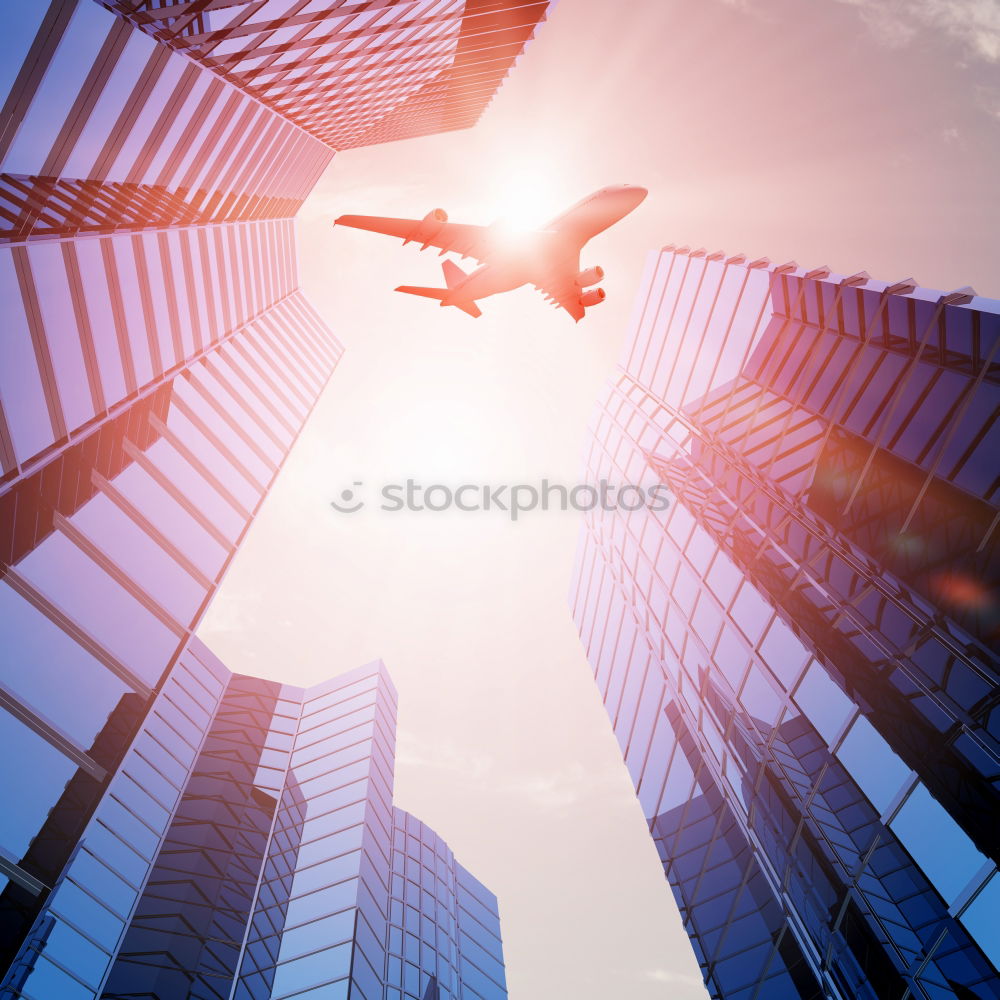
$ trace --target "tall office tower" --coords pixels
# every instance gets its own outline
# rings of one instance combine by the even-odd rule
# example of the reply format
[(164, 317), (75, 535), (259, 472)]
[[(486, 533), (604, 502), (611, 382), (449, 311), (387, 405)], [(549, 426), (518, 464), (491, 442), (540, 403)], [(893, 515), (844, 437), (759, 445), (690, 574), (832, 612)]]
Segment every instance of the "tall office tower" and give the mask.
[(40, 915), (94, 808), (111, 785), (123, 754), (164, 687), (342, 350), (297, 289), (291, 216), (332, 154), (324, 145), (199, 65), (176, 54), (90, 0), (44, 3), (18, 1), (5, 7), (0, 129), (0, 282), (4, 332), (0, 340), (0, 708), (5, 763), (0, 780), (6, 807), (0, 829), (0, 874), (10, 882), (2, 910), (2, 946), (8, 962)]
[(667, 510), (593, 510), (586, 518), (575, 580), (574, 614), (687, 931), (713, 997), (882, 999), (1000, 998), (1000, 827), (1000, 709), (997, 570), (1000, 305), (966, 289), (943, 295), (904, 281), (889, 286), (871, 279), (669, 247), (651, 257), (620, 372), (601, 400), (588, 463), (595, 482), (668, 486), (672, 501)]
[(32, 761), (31, 769), (5, 766), (0, 781), (8, 808), (0, 830), (0, 871), (21, 890), (16, 905), (4, 907), (4, 947), (15, 950), (40, 913), (91, 813), (113, 779), (122, 755), (189, 640), (342, 350), (297, 290), (291, 214), (330, 154), (317, 140), (89, 0), (51, 5), (16, 3), (5, 14), (5, 47), (19, 59), (7, 62), (0, 184), (7, 198), (0, 261), (4, 329), (0, 344), (0, 625), (3, 636), (0, 729), (7, 761)]
[(390, 897), (385, 1000), (462, 998), (468, 1000), (503, 1000), (506, 996), (504, 962), (497, 899), (457, 861), (445, 842), (431, 829), (411, 815), (395, 807), (393, 814)]
[[(248, 317), (228, 329), (207, 326), (201, 349), (191, 343), (191, 325), (178, 325), (188, 356), (74, 430), (50, 443), (52, 410), (43, 401), (90, 401), (87, 385), (118, 392), (133, 341), (113, 338), (114, 322), (93, 283), (70, 289), (59, 244), (40, 244), (38, 250), (54, 254), (53, 268), (35, 271), (36, 283), (62, 284), (67, 300), (95, 310), (92, 329), (103, 327), (101, 352), (90, 358), (68, 348), (73, 332), (57, 292), (39, 300), (46, 323), (5, 329), (3, 344), (17, 362), (0, 367), (4, 406), (17, 446), (32, 442), (7, 475), (0, 498), (0, 630), (3, 634), (0, 726), (5, 762), (0, 778), (6, 808), (0, 826), (0, 872), (28, 894), (2, 913), (4, 946), (16, 947), (38, 915), (73, 851), (79, 831), (113, 780), (129, 741), (164, 690), (171, 666), (180, 658), (339, 356), (340, 347), (294, 288), (291, 261), (266, 260), (261, 240), (290, 239), (289, 227), (241, 225), (232, 238), (208, 244), (212, 267), (245, 269), (252, 279), (229, 290)], [(115, 256), (117, 237), (81, 240), (73, 250), (102, 281), (130, 258)], [(59, 395), (59, 381), (42, 382), (34, 364), (46, 342), (51, 337), (53, 368), (70, 374)], [(197, 233), (169, 234), (161, 260), (183, 260), (183, 250), (198, 247)], [(144, 287), (122, 282), (116, 309), (142, 311)], [(157, 252), (159, 233), (121, 237)], [(206, 267), (191, 272), (199, 288), (208, 288)], [(184, 310), (208, 310), (205, 299), (191, 300)], [(159, 283), (158, 271), (150, 269), (142, 280)]]
[[(159, 43), (132, 24), (91, 0), (12, 0), (4, 9), (4, 55), (0, 91), (0, 244), (6, 249), (31, 247), (39, 240), (216, 224), (292, 218), (334, 153), (324, 143), (207, 68)], [(223, 272), (211, 275), (217, 299), (235, 277)], [(166, 272), (168, 286), (187, 274)], [(199, 270), (197, 250), (187, 268)], [(138, 251), (128, 254), (140, 266)], [(198, 230), (207, 241), (213, 232)]]
[[(482, 110), (493, 73), (514, 59), (514, 39), (501, 33), (502, 7), (398, 3), (187, 3), (170, 5), (175, 21), (161, 22), (158, 6), (74, 0), (9, 0), (4, 4), (0, 94), (0, 603), (0, 733), (6, 764), (2, 771), (0, 969), (21, 954), (6, 990), (19, 990), (32, 948), (50, 956), (23, 983), (59, 980), (59, 987), (23, 985), (38, 1000), (85, 996), (111, 940), (105, 909), (126, 904), (67, 876), (68, 865), (109, 865), (145, 894), (142, 869), (156, 842), (157, 809), (131, 806), (114, 790), (129, 786), (123, 763), (183, 786), (171, 740), (199, 740), (189, 729), (204, 714), (202, 681), (179, 682), (180, 665), (197, 659), (190, 638), (341, 354), (341, 346), (298, 291), (292, 218), (333, 155), (334, 130), (400, 135), (457, 126), (462, 108)], [(96, 811), (127, 811), (101, 827), (113, 840), (132, 822), (136, 839), (126, 849), (108, 845), (99, 862), (75, 850), (84, 829), (97, 837)], [(138, 761), (133, 753), (157, 718), (169, 718), (176, 732)], [(152, 904), (142, 895), (138, 921), (114, 974), (123, 974)], [(75, 894), (86, 917), (52, 919), (57, 885), (63, 902)], [(245, 891), (243, 862), (234, 854), (233, 883), (217, 886), (220, 900)], [(239, 806), (251, 827), (267, 810), (257, 796)], [(299, 25), (322, 45), (290, 45)], [(226, 38), (205, 48), (199, 34), (224, 29)], [(207, 937), (230, 933), (211, 924)]]
[[(75, 836), (74, 851), (0, 984), (3, 998), (135, 1000), (139, 998), (265, 1000), (303, 996), (363, 1000), (506, 1000), (496, 899), (455, 861), (446, 844), (422, 823), (392, 806), (396, 695), (383, 665), (374, 663), (307, 690), (231, 673), (195, 638), (171, 671), (93, 815)], [(24, 896), (24, 888), (11, 882), (0, 896), (5, 914)], [(65, 835), (52, 816), (39, 841)]]
[(551, 6), (554, 0), (383, 0), (374, 4), (341, 0), (230, 0), (226, 4), (169, 0), (154, 3), (135, 0), (100, 1), (175, 50), (186, 53), (337, 150), (470, 127), (477, 122)]
[[(79, 449), (93, 432), (133, 425), (147, 411), (161, 423), (183, 376), (229, 428), (255, 456), (242, 477), (252, 485), (269, 482), (265, 469), (276, 460), (267, 448), (285, 449), (334, 364), (340, 348), (306, 305), (297, 289), (291, 217), (332, 154), (323, 144), (199, 65), (173, 52), (90, 0), (32, 4), (18, 0), (5, 13), (4, 108), (0, 121), (0, 275), (5, 313), (0, 372), (0, 460), (4, 493)], [(245, 400), (263, 431), (230, 406), (249, 391)], [(101, 452), (104, 467), (118, 471), (126, 459)], [(246, 495), (233, 509), (246, 509)]]

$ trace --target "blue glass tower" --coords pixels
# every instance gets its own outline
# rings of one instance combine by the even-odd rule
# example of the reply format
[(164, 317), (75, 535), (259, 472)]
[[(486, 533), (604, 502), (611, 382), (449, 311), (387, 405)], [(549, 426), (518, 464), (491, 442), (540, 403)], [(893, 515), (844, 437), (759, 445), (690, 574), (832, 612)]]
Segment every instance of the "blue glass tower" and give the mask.
[[(2, 997), (183, 1000), (187, 998), (249, 1000), (323, 996), (357, 1000), (506, 1000), (497, 900), (456, 861), (446, 844), (424, 824), (392, 805), (396, 694), (382, 664), (374, 663), (307, 690), (231, 673), (195, 638), (172, 671), (88, 821), (76, 834), (69, 857), (19, 944), (0, 987)], [(4, 912), (16, 910), (33, 888), (11, 881), (0, 898)], [(28, 862), (59, 830), (43, 828), (22, 864), (26, 877), (38, 870)]]
[(621, 369), (598, 409), (588, 463), (593, 480), (670, 486), (669, 509), (588, 513), (578, 558), (573, 611), (666, 873), (712, 996), (863, 999), (1000, 998), (1000, 787), (1000, 701), (997, 441), (1000, 434), (1000, 305), (965, 289), (946, 294), (815, 269), (669, 247), (651, 257)]
[(411, 815), (397, 808), (393, 812), (392, 858), (385, 1000), (400, 1000), (411, 997), (433, 1000), (451, 997), (485, 1000), (506, 996), (503, 954), (496, 897), (456, 861), (447, 844), (431, 829)]

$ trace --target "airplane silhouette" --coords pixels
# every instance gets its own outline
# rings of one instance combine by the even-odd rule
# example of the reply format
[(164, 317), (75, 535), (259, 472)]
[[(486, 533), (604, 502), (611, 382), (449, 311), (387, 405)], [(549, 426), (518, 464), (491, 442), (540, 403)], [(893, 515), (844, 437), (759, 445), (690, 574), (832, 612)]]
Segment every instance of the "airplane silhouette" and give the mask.
[(482, 266), (468, 274), (450, 259), (442, 263), (446, 288), (435, 288), (403, 285), (395, 290), (440, 301), (441, 306), (455, 306), (474, 318), (482, 315), (476, 301), (529, 283), (541, 291), (552, 304), (565, 309), (578, 323), (588, 308), (605, 300), (604, 288), (591, 288), (604, 278), (604, 270), (597, 266), (580, 269), (580, 252), (587, 242), (634, 210), (647, 197), (647, 189), (633, 185), (617, 185), (599, 189), (552, 220), (545, 227), (516, 242), (498, 226), (480, 226), (450, 223), (444, 210), (434, 209), (421, 220), (343, 214), (333, 223), (401, 238), (404, 244), (419, 242), (421, 251), (432, 245), (440, 249), (440, 255), (451, 251), (477, 260)]

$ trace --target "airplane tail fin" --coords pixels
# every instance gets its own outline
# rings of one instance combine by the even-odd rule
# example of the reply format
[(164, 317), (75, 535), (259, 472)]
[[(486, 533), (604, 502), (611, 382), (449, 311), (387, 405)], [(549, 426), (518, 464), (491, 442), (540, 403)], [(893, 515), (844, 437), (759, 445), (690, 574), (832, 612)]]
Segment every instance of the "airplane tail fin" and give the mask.
[(446, 260), (442, 262), (442, 267), (445, 281), (448, 288), (450, 289), (461, 283), (468, 276), (456, 263), (451, 260)]
[[(396, 291), (442, 301), (450, 289), (441, 289), (418, 286), (398, 286)], [(475, 319), (482, 315), (481, 311), (473, 301), (465, 303), (451, 303)], [(453, 265), (458, 271), (457, 265)]]

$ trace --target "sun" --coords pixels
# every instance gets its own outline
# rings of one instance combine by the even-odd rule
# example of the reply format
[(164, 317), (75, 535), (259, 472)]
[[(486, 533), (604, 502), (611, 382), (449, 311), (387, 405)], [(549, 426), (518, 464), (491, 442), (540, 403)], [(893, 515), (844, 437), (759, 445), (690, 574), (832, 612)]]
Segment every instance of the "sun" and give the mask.
[(557, 214), (564, 196), (557, 187), (554, 171), (544, 166), (519, 164), (507, 164), (496, 171), (489, 195), (489, 208), (497, 226), (516, 232), (532, 231), (541, 227)]

